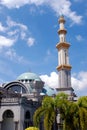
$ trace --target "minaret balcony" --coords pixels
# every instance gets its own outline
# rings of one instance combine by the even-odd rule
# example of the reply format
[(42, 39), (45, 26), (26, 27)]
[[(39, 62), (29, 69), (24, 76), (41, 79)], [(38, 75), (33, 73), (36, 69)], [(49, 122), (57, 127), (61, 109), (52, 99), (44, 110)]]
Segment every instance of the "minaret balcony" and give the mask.
[(57, 69), (58, 71), (63, 69), (66, 70), (71, 70), (72, 66), (68, 65), (59, 65), (61, 66), (57, 66)]
[(70, 46), (70, 44), (66, 42), (61, 42), (57, 44), (56, 47), (59, 51), (61, 48), (66, 48), (67, 50)]
[(58, 32), (59, 36), (61, 34), (66, 34), (67, 32), (67, 30), (65, 29), (59, 29)]

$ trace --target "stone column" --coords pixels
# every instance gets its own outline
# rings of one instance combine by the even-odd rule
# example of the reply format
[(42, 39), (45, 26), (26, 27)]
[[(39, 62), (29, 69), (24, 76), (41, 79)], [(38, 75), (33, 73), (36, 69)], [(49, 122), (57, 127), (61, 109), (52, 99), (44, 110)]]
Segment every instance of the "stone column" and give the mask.
[(0, 130), (1, 130), (1, 126), (2, 122), (0, 122)]
[(18, 130), (18, 122), (16, 120), (15, 125), (15, 130)]

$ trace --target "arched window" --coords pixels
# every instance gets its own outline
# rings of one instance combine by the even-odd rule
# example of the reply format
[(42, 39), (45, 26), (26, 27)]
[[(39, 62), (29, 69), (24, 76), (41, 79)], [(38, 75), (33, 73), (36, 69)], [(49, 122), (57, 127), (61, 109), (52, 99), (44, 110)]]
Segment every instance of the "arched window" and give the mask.
[(11, 86), (7, 89), (9, 90), (9, 89), (15, 92), (16, 93), (26, 93), (26, 91), (22, 86), (18, 85), (17, 86), (16, 84)]
[(25, 115), (25, 119), (24, 124), (25, 128), (30, 127), (28, 126), (32, 126), (31, 115), (30, 116), (30, 111), (26, 111)]
[(6, 110), (3, 115), (3, 119), (8, 118), (14, 118), (14, 115), (12, 111), (10, 110)]
[(27, 89), (25, 85), (22, 83), (18, 81), (13, 81), (15, 82), (11, 82), (5, 85), (4, 88), (7, 88), (5, 89), (10, 90), (16, 93), (22, 93), (20, 94), (24, 93), (27, 93)]
[[(6, 110), (3, 114), (3, 120), (1, 126), (1, 130), (15, 130), (14, 117), (14, 113), (10, 110)], [(16, 128), (16, 130), (17, 130), (17, 129)]]
[(30, 119), (30, 112), (28, 110), (25, 114), (25, 119)]
[(67, 50), (64, 50), (65, 54), (65, 64), (67, 64), (67, 59), (68, 55)]

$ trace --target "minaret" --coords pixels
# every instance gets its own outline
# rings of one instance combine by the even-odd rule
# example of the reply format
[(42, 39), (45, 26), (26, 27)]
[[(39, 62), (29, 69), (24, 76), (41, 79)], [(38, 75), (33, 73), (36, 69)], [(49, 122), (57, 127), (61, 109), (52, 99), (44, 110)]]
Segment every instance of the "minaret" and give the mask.
[(67, 93), (68, 91), (69, 95), (72, 95), (73, 93), (73, 88), (71, 86), (71, 68), (72, 68), (69, 62), (69, 55), (68, 51), (70, 46), (70, 44), (66, 42), (66, 35), (67, 31), (64, 26), (65, 22), (64, 16), (61, 16), (58, 21), (59, 23), (59, 28), (58, 32), (59, 36), (59, 43), (57, 43), (56, 47), (58, 50), (58, 64), (57, 68), (59, 75), (59, 85), (57, 90), (59, 91), (57, 92), (63, 91)]

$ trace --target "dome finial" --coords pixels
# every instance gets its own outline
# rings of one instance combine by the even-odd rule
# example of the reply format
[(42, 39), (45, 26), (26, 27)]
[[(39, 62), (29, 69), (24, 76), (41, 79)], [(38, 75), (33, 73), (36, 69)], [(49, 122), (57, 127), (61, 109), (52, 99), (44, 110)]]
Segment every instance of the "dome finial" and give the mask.
[(61, 23), (65, 23), (64, 15), (62, 14), (59, 19), (58, 22)]
[(64, 19), (64, 15), (62, 13), (60, 17), (63, 17)]

